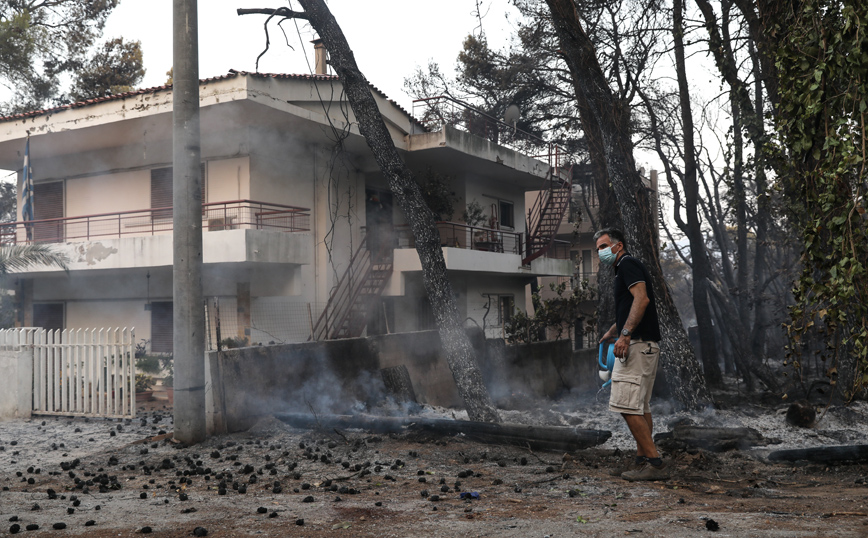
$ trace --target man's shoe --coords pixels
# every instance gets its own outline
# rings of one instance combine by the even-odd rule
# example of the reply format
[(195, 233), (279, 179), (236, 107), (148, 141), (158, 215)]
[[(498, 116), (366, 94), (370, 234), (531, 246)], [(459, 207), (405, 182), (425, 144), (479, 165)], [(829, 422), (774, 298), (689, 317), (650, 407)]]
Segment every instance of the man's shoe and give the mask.
[(646, 462), (640, 469), (633, 471), (627, 471), (621, 474), (621, 478), (632, 482), (637, 481), (649, 481), (666, 480), (670, 478), (670, 475), (668, 466), (665, 462), (661, 466), (656, 467), (649, 462)]
[(619, 466), (621, 467), (614, 468), (609, 471), (609, 475), (615, 477), (621, 477), (625, 472), (636, 471), (642, 468), (645, 463), (648, 460), (643, 458), (642, 462), (638, 464), (635, 458), (625, 465)]

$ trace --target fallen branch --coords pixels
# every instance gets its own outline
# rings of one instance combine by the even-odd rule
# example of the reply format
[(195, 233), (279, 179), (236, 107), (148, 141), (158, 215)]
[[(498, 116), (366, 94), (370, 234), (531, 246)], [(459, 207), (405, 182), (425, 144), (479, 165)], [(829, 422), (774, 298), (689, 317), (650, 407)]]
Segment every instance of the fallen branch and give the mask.
[(298, 428), (357, 428), (379, 433), (401, 433), (409, 431), (422, 431), (431, 432), (441, 435), (455, 435), (459, 434), (484, 443), (513, 445), (536, 450), (573, 451), (588, 448), (602, 444), (611, 437), (611, 432), (600, 430), (586, 430), (575, 428), (547, 426), (533, 426), (444, 419), (380, 417), (365, 415), (320, 415), (314, 418), (308, 415), (291, 413), (279, 413), (274, 416), (279, 420)]
[(765, 446), (775, 441), (763, 437), (757, 430), (750, 428), (729, 428), (707, 427), (688, 425), (674, 426), (673, 431), (656, 434), (653, 438), (658, 445), (670, 450), (683, 450), (689, 448), (700, 448), (716, 452), (737, 449), (745, 449), (755, 446)]
[(768, 457), (769, 461), (793, 461), (804, 460), (822, 464), (846, 462), (859, 463), (868, 462), (868, 445), (846, 445), (842, 446), (820, 447), (801, 449), (780, 450), (770, 453)]

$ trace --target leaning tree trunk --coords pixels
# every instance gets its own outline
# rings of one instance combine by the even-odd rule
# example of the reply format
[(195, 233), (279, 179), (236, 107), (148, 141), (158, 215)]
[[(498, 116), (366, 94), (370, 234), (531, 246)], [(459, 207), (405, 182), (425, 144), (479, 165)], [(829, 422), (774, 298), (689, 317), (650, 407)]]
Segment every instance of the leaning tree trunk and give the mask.
[(683, 328), (678, 313), (662, 275), (654, 232), (657, 215), (652, 215), (649, 196), (636, 169), (632, 154), (632, 143), (627, 126), (627, 110), (616, 101), (597, 60), (594, 46), (583, 29), (572, 0), (546, 0), (552, 15), (552, 20), (558, 36), (561, 50), (572, 75), (575, 92), (583, 95), (598, 125), (603, 143), (610, 180), (620, 207), (626, 236), (630, 242), (630, 250), (646, 264), (652, 279), (652, 286), (656, 297), (662, 337), (661, 355), (664, 371), (676, 397), (686, 408), (697, 408), (707, 404), (710, 400), (701, 369)]
[(298, 0), (305, 12), (299, 13), (284, 8), (259, 10), (239, 9), (238, 14), (261, 13), (282, 17), (306, 19), (319, 35), (330, 55), (330, 64), (337, 72), (353, 111), (360, 130), (410, 225), (421, 262), (424, 286), (429, 298), (447, 359), (459, 392), (465, 403), (470, 421), (501, 422), (498, 413), (492, 403), (473, 355), (473, 349), (461, 321), (454, 299), (433, 214), (426, 204), (410, 170), (398, 154), (366, 79), (359, 69), (344, 34), (323, 0)]

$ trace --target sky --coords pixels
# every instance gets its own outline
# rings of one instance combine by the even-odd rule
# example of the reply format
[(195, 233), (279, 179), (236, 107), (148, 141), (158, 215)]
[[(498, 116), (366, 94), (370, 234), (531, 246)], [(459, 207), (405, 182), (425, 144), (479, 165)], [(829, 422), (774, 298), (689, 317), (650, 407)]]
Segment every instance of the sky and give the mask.
[[(492, 49), (507, 45), (518, 13), (508, 0), (441, 0), (434, 2), (415, 0), (327, 0), (327, 4), (341, 26), (360, 68), (370, 82), (405, 109), (412, 112), (412, 98), (404, 93), (403, 82), (420, 66), (424, 68), (430, 60), (439, 63), (443, 74), (451, 78), (462, 42), (469, 33), (478, 32), (481, 25)], [(274, 8), (288, 6), (287, 0), (200, 0), (198, 4), (200, 78), (224, 75), (230, 70), (256, 71), (256, 57), (265, 49), (264, 15), (237, 16), (237, 8)], [(163, 85), (172, 66), (172, 0), (122, 0), (107, 21), (102, 41), (117, 37), (141, 41), (146, 75), (140, 86), (144, 88)], [(310, 73), (313, 68), (313, 30), (303, 21), (287, 21), (282, 25), (286, 32), (286, 38), (274, 22), (270, 26), (271, 47), (260, 60), (258, 71), (268, 73)], [(0, 180), (14, 180), (14, 172), (0, 170)], [(637, 155), (638, 165), (648, 167), (649, 155)], [(476, 11), (482, 11), (481, 22)]]
[[(412, 109), (412, 99), (403, 92), (403, 81), (419, 66), (426, 66), (430, 59), (437, 61), (446, 74), (450, 74), (464, 38), (479, 25), (475, 0), (441, 0), (434, 2), (415, 0), (330, 0), (328, 4), (345, 34), (361, 70), (369, 81), (406, 109)], [(225, 74), (230, 70), (256, 71), (256, 57), (265, 49), (264, 15), (237, 16), (236, 8), (273, 8), (287, 6), (286, 0), (202, 0), (198, 2), (200, 79)], [(166, 83), (166, 72), (172, 67), (172, 0), (123, 0), (107, 21), (104, 38), (122, 37), (128, 40), (141, 40), (146, 74), (141, 87), (157, 86)], [(283, 23), (291, 49), (286, 40), (277, 25), (271, 24), (271, 48), (260, 61), (259, 71), (278, 73), (309, 73), (313, 67), (312, 29), (301, 20), (297, 27), (291, 20)], [(483, 14), (482, 25), (492, 45), (506, 44), (511, 28), (505, 9), (515, 18), (514, 8), (505, 0), (481, 1)]]

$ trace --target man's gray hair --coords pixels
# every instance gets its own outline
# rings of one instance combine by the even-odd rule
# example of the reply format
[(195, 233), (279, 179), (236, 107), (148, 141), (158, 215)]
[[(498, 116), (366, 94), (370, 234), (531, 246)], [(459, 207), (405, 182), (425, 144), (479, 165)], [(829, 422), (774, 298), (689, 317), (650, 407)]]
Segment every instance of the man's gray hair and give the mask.
[(600, 230), (595, 233), (593, 238), (595, 243), (598, 239), (604, 235), (608, 235), (610, 239), (614, 242), (619, 242), (623, 243), (625, 249), (627, 246), (626, 241), (623, 232), (615, 228), (605, 228)]

